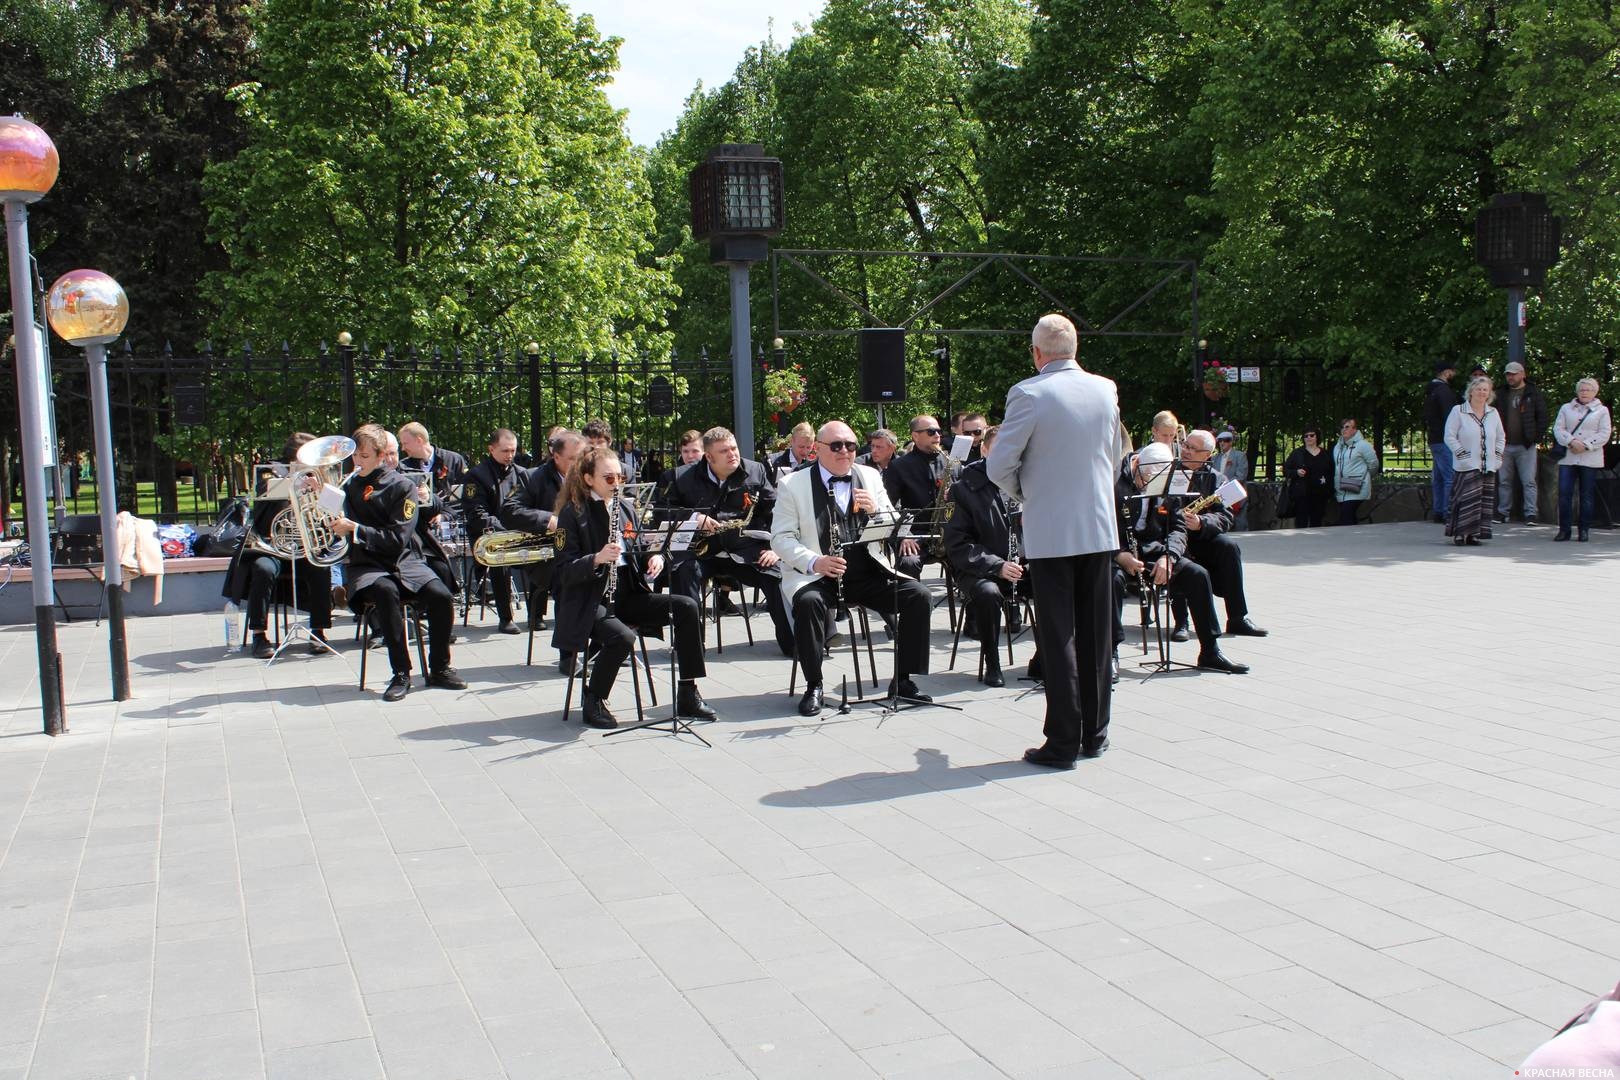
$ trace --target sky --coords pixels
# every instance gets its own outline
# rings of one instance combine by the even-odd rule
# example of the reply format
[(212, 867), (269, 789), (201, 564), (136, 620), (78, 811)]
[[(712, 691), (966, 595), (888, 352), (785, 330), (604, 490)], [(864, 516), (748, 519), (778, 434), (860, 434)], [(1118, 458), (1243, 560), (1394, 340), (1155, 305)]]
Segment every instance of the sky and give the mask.
[(779, 46), (784, 47), (795, 37), (794, 23), (808, 24), (820, 12), (823, 0), (564, 0), (572, 11), (592, 14), (601, 33), (622, 38), (619, 75), (606, 91), (614, 106), (628, 110), (627, 127), (631, 140), (639, 145), (650, 146), (675, 126), (687, 97), (699, 80), (710, 90), (728, 81), (747, 48), (759, 44), (770, 32)]

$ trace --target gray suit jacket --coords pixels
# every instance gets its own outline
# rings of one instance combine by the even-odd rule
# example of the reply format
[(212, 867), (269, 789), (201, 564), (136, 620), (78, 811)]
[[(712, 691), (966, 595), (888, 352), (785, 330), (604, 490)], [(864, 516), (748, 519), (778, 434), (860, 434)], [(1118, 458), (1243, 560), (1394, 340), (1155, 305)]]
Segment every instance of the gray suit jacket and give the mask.
[(1117, 388), (1111, 380), (1083, 371), (1073, 359), (1050, 362), (1038, 375), (1018, 383), (1008, 393), (1003, 421), (987, 465), (990, 478), (1010, 496), (1023, 502), (1023, 545), (1029, 559), (1052, 558), (1119, 550), (1114, 493), (1120, 427)]

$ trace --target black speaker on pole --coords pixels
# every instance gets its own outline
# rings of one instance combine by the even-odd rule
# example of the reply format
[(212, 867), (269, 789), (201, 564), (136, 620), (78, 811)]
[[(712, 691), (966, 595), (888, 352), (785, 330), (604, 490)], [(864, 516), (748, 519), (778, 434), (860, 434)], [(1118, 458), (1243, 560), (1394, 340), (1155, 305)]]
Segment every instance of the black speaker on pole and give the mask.
[(905, 330), (890, 328), (864, 328), (858, 331), (860, 374), (860, 402), (864, 404), (889, 404), (904, 401), (906, 397)]

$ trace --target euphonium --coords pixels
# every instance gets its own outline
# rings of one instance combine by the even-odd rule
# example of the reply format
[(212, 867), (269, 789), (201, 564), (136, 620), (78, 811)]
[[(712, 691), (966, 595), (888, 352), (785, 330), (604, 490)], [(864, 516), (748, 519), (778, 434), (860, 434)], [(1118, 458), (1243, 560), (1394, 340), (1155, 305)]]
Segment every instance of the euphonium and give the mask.
[[(331, 526), (336, 517), (320, 505), (318, 495), (325, 483), (327, 470), (351, 456), (355, 448), (354, 441), (344, 436), (328, 436), (306, 444), (297, 451), (297, 458), (303, 467), (291, 470), (289, 477), (289, 511), (302, 557), (314, 565), (328, 567), (341, 562), (349, 550), (349, 539), (338, 534)], [(279, 530), (282, 514), (278, 516), (272, 527), (273, 534)]]
[(488, 567), (504, 567), (533, 565), (553, 559), (564, 545), (565, 535), (559, 528), (536, 533), (513, 530), (493, 530), (483, 533), (473, 545), (473, 557), (477, 564)]

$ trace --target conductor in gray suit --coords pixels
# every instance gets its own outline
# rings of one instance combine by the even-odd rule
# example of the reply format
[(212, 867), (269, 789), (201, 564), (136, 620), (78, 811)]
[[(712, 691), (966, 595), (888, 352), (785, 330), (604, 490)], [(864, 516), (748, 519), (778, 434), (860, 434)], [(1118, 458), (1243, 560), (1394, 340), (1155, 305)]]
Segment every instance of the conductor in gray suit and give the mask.
[(1107, 748), (1111, 698), (1110, 681), (1112, 572), (1119, 546), (1114, 496), (1119, 418), (1117, 388), (1111, 380), (1083, 371), (1076, 362), (1077, 336), (1073, 323), (1059, 314), (1048, 314), (1037, 323), (1032, 334), (1032, 355), (1039, 374), (1015, 385), (1007, 395), (1003, 424), (987, 465), (991, 480), (1023, 505), (1023, 535), (1035, 599), (1037, 639), (1045, 673), (1046, 697), (1045, 744), (1023, 755), (1032, 764), (1069, 770), (1078, 757), (1096, 757)]

